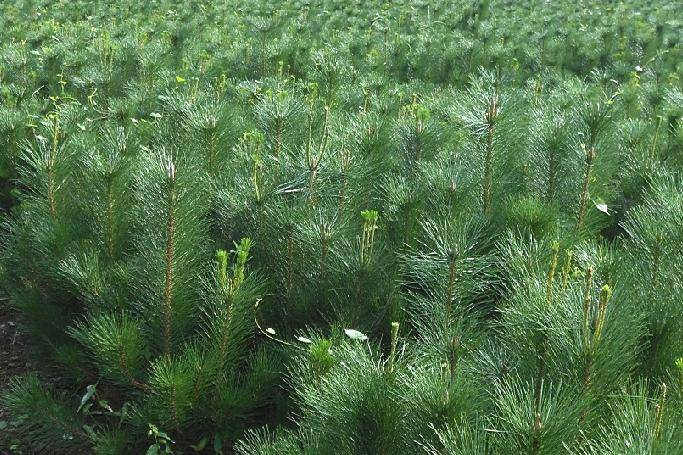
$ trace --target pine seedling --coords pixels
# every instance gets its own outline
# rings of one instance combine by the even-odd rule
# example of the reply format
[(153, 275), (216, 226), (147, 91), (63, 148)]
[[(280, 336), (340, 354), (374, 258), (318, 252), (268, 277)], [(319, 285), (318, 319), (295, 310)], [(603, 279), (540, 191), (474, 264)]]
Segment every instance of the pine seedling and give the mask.
[(345, 220), (340, 218), (339, 214), (334, 211), (327, 212), (321, 209), (317, 209), (310, 213), (311, 219), (304, 221), (298, 230), (302, 245), (305, 249), (304, 254), (310, 266), (309, 270), (312, 275), (318, 277), (318, 282), (322, 285), (328, 277), (327, 275), (330, 268), (330, 262), (335, 259), (336, 252), (335, 248), (338, 241), (344, 232)]
[(631, 386), (616, 397), (608, 404), (611, 416), (611, 425), (600, 425), (598, 435), (586, 443), (577, 453), (584, 454), (613, 453), (636, 454), (645, 453), (660, 454), (675, 453), (683, 450), (683, 429), (674, 416), (667, 416), (666, 403), (666, 385), (660, 386), (656, 396), (648, 390), (648, 384), (640, 382)]
[(177, 93), (169, 93), (162, 98), (165, 103), (165, 108), (169, 110), (173, 121), (177, 122), (182, 128), (187, 136), (183, 139), (189, 142), (200, 152), (198, 158), (202, 161), (205, 171), (210, 177), (214, 178), (224, 173), (229, 161), (224, 144), (237, 138), (237, 130), (236, 126), (240, 124), (234, 109), (226, 103), (201, 90), (199, 99), (183, 92)]
[[(426, 299), (424, 303), (433, 308), (424, 315), (431, 314), (426, 319), (431, 319), (435, 310), (444, 317), (438, 316), (438, 321), (447, 322), (450, 314), (457, 315), (460, 309), (470, 308), (473, 300), (483, 292), (487, 282), (491, 278), (490, 263), (487, 257), (477, 254), (484, 249), (481, 227), (474, 222), (461, 222), (457, 220), (438, 221), (426, 220), (422, 223), (423, 237), (419, 247), (408, 252), (403, 259), (403, 286), (410, 290), (415, 289), (416, 302), (420, 301), (419, 295), (425, 292), (430, 299), (435, 299), (442, 302), (434, 308)], [(460, 304), (462, 308), (456, 308)]]
[(17, 376), (12, 379), (2, 394), (2, 402), (13, 414), (25, 422), (19, 428), (21, 438), (29, 444), (30, 450), (35, 451), (47, 451), (51, 453), (64, 454), (72, 453), (90, 442), (81, 422), (75, 411), (77, 405), (68, 401), (65, 395), (56, 393), (42, 385), (35, 374), (29, 374), (24, 376)]
[(215, 189), (215, 229), (224, 232), (225, 236), (230, 237), (248, 234), (256, 239), (260, 235), (260, 231), (264, 229), (264, 212), (269, 201), (277, 192), (274, 179), (277, 175), (276, 170), (271, 161), (264, 152), (264, 135), (260, 131), (250, 130), (243, 133), (233, 150), (233, 158), (225, 168), (223, 173), (216, 182)]
[(472, 345), (470, 339), (466, 339), (466, 346), (460, 346), (458, 337), (453, 337), (448, 358), (436, 358), (428, 351), (422, 360), (417, 360), (414, 356), (423, 356), (421, 348), (415, 351), (407, 350), (402, 354), (410, 359), (410, 365), (400, 371), (394, 397), (396, 404), (404, 412), (406, 440), (415, 442), (407, 442), (408, 450), (416, 450), (421, 445), (438, 446), (438, 432), (448, 425), (466, 425), (486, 410), (490, 403), (487, 393), (474, 372), (476, 367), (472, 364), (468, 352)]
[(166, 354), (172, 353), (174, 346), (191, 327), (197, 307), (198, 294), (194, 282), (201, 273), (201, 261), (205, 254), (206, 236), (204, 224), (206, 217), (205, 208), (200, 202), (203, 185), (196, 179), (200, 176), (189, 159), (180, 160), (167, 153), (146, 156), (138, 179), (140, 190), (140, 213), (147, 223), (136, 242), (141, 261), (144, 261), (145, 272), (140, 275), (140, 294), (148, 297), (138, 302), (140, 309), (152, 323), (151, 330), (159, 330), (153, 344)]
[(512, 95), (508, 93), (500, 92), (497, 81), (492, 74), (484, 73), (481, 78), (475, 79), (460, 103), (455, 114), (459, 121), (469, 131), (474, 148), (481, 156), (479, 164), (481, 173), (481, 212), (488, 215), (493, 204), (494, 182), (498, 181), (498, 177), (512, 169), (509, 165), (505, 168), (498, 168), (496, 164), (506, 159), (510, 159), (512, 155), (499, 156), (505, 149), (505, 145), (511, 145), (516, 136), (511, 119), (516, 109), (515, 101)]
[(21, 183), (33, 192), (31, 196), (45, 201), (48, 215), (51, 222), (55, 223), (60, 215), (62, 199), (64, 195), (60, 189), (64, 187), (64, 182), (68, 179), (72, 155), (65, 144), (64, 133), (60, 120), (61, 112), (58, 108), (49, 114), (41, 123), (41, 131), (35, 133), (36, 144), (29, 144), (25, 147), (21, 166), (19, 170)]
[[(396, 430), (403, 427), (401, 420), (401, 408), (392, 402), (393, 375), (386, 374), (384, 362), (379, 361), (373, 353), (362, 343), (352, 342), (334, 346), (334, 355), (337, 361), (319, 381), (308, 381), (310, 366), (302, 359), (294, 364), (291, 379), (301, 411), (299, 427), (302, 434), (313, 433), (316, 437), (318, 450), (324, 454), (331, 450), (341, 450), (351, 453), (392, 453), (401, 450), (405, 443), (403, 437), (396, 438)], [(364, 435), (359, 440), (357, 435)], [(304, 447), (305, 452), (311, 448)]]
[(539, 454), (544, 453), (554, 453), (564, 450), (567, 445), (571, 445), (573, 439), (579, 432), (577, 423), (581, 403), (576, 400), (575, 392), (568, 386), (559, 384), (553, 385), (546, 381), (539, 386), (525, 382), (519, 378), (511, 377), (508, 381), (495, 387), (497, 411), (493, 424), (496, 431), (493, 444), (500, 451), (512, 450), (517, 453)]
[(402, 107), (400, 115), (396, 122), (394, 129), (394, 140), (397, 144), (403, 158), (402, 169), (405, 176), (411, 181), (415, 181), (419, 173), (420, 165), (434, 156), (441, 141), (441, 129), (432, 117), (429, 108), (423, 103), (418, 103), (417, 95), (413, 95), (411, 103)]
[(131, 134), (123, 128), (118, 127), (112, 130), (104, 129), (103, 134), (103, 147), (98, 154), (89, 156), (90, 161), (85, 165), (89, 168), (87, 174), (94, 177), (93, 185), (101, 203), (94, 211), (107, 261), (111, 263), (119, 259), (128, 246), (125, 232), (130, 224), (130, 220), (127, 215), (130, 210), (130, 204), (126, 202), (130, 196), (129, 190), (135, 163), (135, 152), (131, 151)]
[(306, 197), (302, 197), (271, 206), (266, 213), (267, 227), (263, 237), (263, 253), (259, 252), (258, 257), (264, 259), (264, 272), (272, 272), (281, 285), (277, 288), (288, 290), (286, 294), (278, 293), (281, 299), (286, 301), (288, 305), (276, 305), (272, 310), (296, 317), (299, 326), (307, 321), (315, 320), (328, 313), (331, 295), (331, 284), (337, 276), (337, 269), (341, 241), (346, 233), (346, 224), (333, 207), (328, 210), (311, 208)]
[(209, 286), (208, 296), (209, 304), (205, 309), (206, 315), (205, 319), (207, 334), (216, 347), (220, 364), (224, 365), (237, 361), (253, 323), (254, 306), (258, 298), (262, 286), (258, 278), (246, 274), (246, 264), (249, 259), (249, 251), (251, 247), (251, 239), (245, 238), (235, 244), (236, 248), (231, 254), (224, 250), (216, 251), (216, 278)]
[[(69, 284), (68, 288), (78, 300), (92, 307), (103, 305), (112, 309), (116, 308), (121, 309), (126, 307), (129, 279), (124, 271), (126, 255), (131, 252), (132, 237), (129, 233), (133, 226), (130, 188), (132, 183), (134, 168), (137, 158), (128, 148), (132, 140), (122, 127), (111, 130), (104, 129), (95, 137), (102, 141), (102, 147), (94, 153), (84, 154), (82, 165), (84, 178), (76, 180), (82, 187), (72, 197), (76, 204), (81, 205), (80, 198), (93, 197), (93, 202), (82, 208), (82, 225), (81, 232), (83, 244), (77, 247), (62, 260), (58, 269), (62, 278)], [(79, 147), (88, 145), (78, 142)]]
[(264, 272), (270, 274), (274, 279), (276, 294), (284, 304), (280, 307), (284, 311), (294, 310), (301, 301), (298, 297), (303, 290), (302, 275), (306, 268), (302, 262), (303, 256), (302, 252), (299, 219), (308, 213), (308, 208), (303, 198), (280, 200), (276, 204), (268, 205), (265, 215), (264, 231), (260, 241), (264, 243), (259, 250), (259, 259)]
[[(457, 216), (475, 210), (480, 200), (479, 193), (479, 177), (475, 168), (469, 165), (469, 158), (463, 153), (454, 153), (443, 150), (433, 161), (422, 164), (420, 195), (425, 214), (430, 213), (445, 217)], [(422, 198), (422, 194), (429, 195)]]
[[(601, 407), (610, 392), (623, 383), (635, 367), (637, 350), (642, 332), (642, 321), (638, 314), (622, 311), (629, 306), (621, 291), (611, 296), (610, 288), (604, 286), (596, 303), (593, 281), (602, 279), (606, 274), (599, 261), (584, 250), (577, 254), (582, 263), (589, 260), (600, 265), (599, 274), (590, 266), (580, 281), (574, 272), (564, 287), (555, 279), (549, 288), (550, 279), (553, 266), (559, 256), (559, 251), (552, 245), (542, 248), (530, 242), (527, 246), (518, 246), (509, 253), (512, 260), (506, 265), (515, 285), (503, 308), (503, 317), (500, 322), (500, 340), (506, 348), (507, 360), (524, 381), (533, 379), (535, 390), (534, 398), (539, 402), (541, 390), (538, 384), (543, 380), (546, 384), (557, 385), (559, 381), (579, 392), (580, 421), (589, 426), (602, 416)], [(547, 265), (544, 273), (540, 259), (545, 259)]]
[(583, 101), (577, 109), (576, 114), (580, 131), (579, 155), (582, 163), (582, 181), (580, 189), (578, 206), (575, 227), (577, 233), (581, 233), (585, 226), (591, 200), (596, 198), (597, 193), (591, 190), (603, 187), (602, 193), (615, 171), (614, 154), (612, 150), (612, 128), (613, 124), (612, 115), (614, 107), (615, 95), (608, 99), (596, 101)]
[(118, 383), (144, 390), (149, 388), (141, 380), (145, 367), (147, 345), (142, 333), (142, 323), (136, 318), (125, 313), (103, 313), (96, 315), (92, 315), (79, 323), (71, 329), (71, 335), (87, 349), (97, 370), (107, 378)]
[(51, 351), (57, 339), (64, 340), (64, 327), (71, 322), (71, 312), (81, 304), (66, 297), (68, 286), (60, 272), (60, 263), (78, 240), (87, 231), (88, 223), (78, 223), (84, 216), (77, 197), (78, 190), (72, 178), (79, 165), (78, 149), (66, 131), (70, 133), (76, 108), (70, 104), (64, 104), (59, 106), (35, 127), (35, 140), (25, 143), (20, 160), (17, 164), (18, 178), (18, 198), (21, 208), (4, 226), (8, 235), (3, 244), (3, 261), (6, 267), (7, 289), (12, 292), (14, 305), (27, 316), (27, 327), (34, 337), (36, 347), (41, 348), (39, 340), (47, 341), (44, 347)]
[(531, 137), (529, 164), (532, 168), (533, 175), (532, 188), (536, 193), (546, 204), (553, 205), (559, 202), (564, 203), (563, 195), (567, 188), (567, 171), (571, 171), (570, 165), (567, 161), (570, 155), (569, 151), (572, 143), (570, 117), (564, 112), (557, 97), (550, 96), (547, 100), (542, 101), (550, 106), (542, 106), (532, 112), (533, 120), (529, 130)]
[[(534, 441), (532, 445), (532, 452), (538, 453), (538, 446), (540, 446), (540, 425), (542, 425), (540, 411), (543, 384), (545, 379), (548, 357), (550, 334), (542, 327), (535, 338), (537, 359), (537, 371), (534, 384), (534, 413), (535, 417), (534, 426)], [(545, 303), (546, 307), (550, 307), (554, 305), (554, 279), (556, 272), (559, 254), (559, 242), (555, 241), (551, 244), (551, 260), (546, 280), (545, 293)]]
[(394, 244), (409, 246), (414, 246), (416, 239), (416, 232), (419, 226), (419, 221), (423, 204), (423, 188), (419, 185), (412, 185), (405, 176), (394, 176), (386, 177), (382, 183), (382, 187), (383, 193), (382, 198), (385, 202), (386, 207), (383, 211), (383, 216), (387, 221), (388, 226), (390, 230), (390, 236)]
[[(592, 301), (592, 269), (588, 268), (586, 275), (586, 288), (584, 292), (584, 311), (582, 333), (583, 331), (583, 346), (584, 368), (582, 383), (583, 390), (589, 392), (593, 390), (592, 382), (594, 374), (593, 369), (600, 346), (601, 337), (602, 338), (608, 302), (611, 296), (611, 290), (608, 285), (604, 285), (601, 289), (599, 295), (597, 308), (594, 308)], [(580, 423), (584, 423), (583, 422), (589, 409), (585, 409), (580, 416)]]
[(679, 284), (680, 266), (675, 253), (683, 242), (683, 234), (680, 229), (680, 219), (683, 212), (683, 200), (680, 196), (680, 185), (668, 177), (662, 177), (647, 194), (646, 202), (630, 212), (623, 226), (629, 238), (625, 246), (628, 267), (621, 269), (629, 293), (634, 301), (648, 302), (650, 310), (646, 312), (650, 334), (649, 343), (644, 369), (650, 373), (661, 373), (680, 356), (680, 324), (675, 323), (680, 317), (680, 307), (677, 303), (680, 299), (681, 288)]
[(609, 398), (609, 393), (616, 387), (623, 384), (636, 368), (638, 356), (642, 349), (642, 338), (644, 334), (644, 319), (642, 314), (629, 310), (631, 302), (624, 284), (611, 269), (614, 261), (619, 258), (615, 252), (606, 253), (613, 258), (600, 258), (600, 251), (588, 252), (584, 247), (576, 252), (580, 267), (586, 267), (582, 284), (578, 273), (573, 285), (577, 302), (581, 301), (581, 319), (579, 335), (576, 341), (577, 346), (581, 346), (581, 359), (580, 364), (584, 366), (580, 382), (592, 399), (596, 399), (595, 410), (599, 412)]
[(312, 150), (311, 140), (310, 137), (306, 150), (306, 161), (308, 168), (309, 175), (308, 182), (308, 192), (309, 198), (313, 203), (315, 200), (314, 196), (315, 187), (321, 164), (326, 155), (330, 133), (330, 119), (331, 111), (330, 107), (326, 105), (324, 109), (324, 119), (322, 127), (322, 135), (317, 151)]
[(394, 299), (394, 282), (395, 264), (386, 248), (387, 244), (378, 234), (379, 213), (373, 210), (361, 211), (360, 232), (354, 241), (347, 238), (341, 238), (333, 258), (329, 272), (329, 302), (337, 321), (343, 324), (354, 326), (367, 331), (380, 331), (385, 334), (397, 308)]
[(302, 120), (304, 107), (303, 103), (291, 93), (287, 90), (279, 88), (274, 91), (269, 89), (268, 91), (260, 96), (254, 108), (254, 113), (260, 129), (266, 133), (267, 145), (268, 149), (275, 159), (279, 159), (282, 152), (288, 150), (287, 146), (288, 138), (294, 128), (295, 132), (297, 124)]
[(149, 395), (146, 401), (145, 412), (149, 413), (164, 428), (173, 428), (177, 433), (188, 421), (193, 403), (193, 385), (195, 381), (192, 374), (196, 373), (189, 361), (189, 351), (184, 355), (173, 357), (163, 355), (153, 362), (150, 367), (149, 388)]
[(342, 53), (339, 49), (333, 47), (331, 48), (323, 48), (313, 53), (312, 58), (314, 66), (312, 69), (312, 77), (316, 84), (320, 89), (320, 95), (328, 105), (333, 103), (337, 97), (340, 86), (348, 76), (348, 65), (344, 64), (344, 59)]

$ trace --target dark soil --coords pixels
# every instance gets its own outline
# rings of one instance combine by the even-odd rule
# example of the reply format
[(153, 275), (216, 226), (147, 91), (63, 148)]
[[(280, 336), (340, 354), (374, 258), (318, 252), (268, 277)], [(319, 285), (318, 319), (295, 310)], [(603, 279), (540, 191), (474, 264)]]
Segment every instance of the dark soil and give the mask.
[[(17, 316), (10, 308), (6, 298), (0, 297), (0, 390), (4, 390), (12, 376), (33, 370), (33, 366), (28, 359), (27, 348), (17, 321)], [(0, 403), (0, 421), (5, 417), (4, 411)]]
[[(0, 297), (0, 396), (13, 376), (34, 370), (34, 366), (29, 359), (27, 347), (25, 340), (20, 331), (16, 313), (11, 310), (8, 300), (4, 297)], [(11, 417), (0, 401), (0, 425), (7, 425)], [(2, 434), (5, 430), (0, 430), (0, 454), (9, 453), (8, 441), (3, 440)]]

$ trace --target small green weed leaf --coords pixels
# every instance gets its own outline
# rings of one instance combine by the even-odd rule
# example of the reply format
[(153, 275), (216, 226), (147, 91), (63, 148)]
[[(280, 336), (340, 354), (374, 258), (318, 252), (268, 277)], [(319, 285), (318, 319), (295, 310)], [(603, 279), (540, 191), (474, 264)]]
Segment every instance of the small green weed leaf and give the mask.
[(80, 412), (87, 402), (92, 398), (96, 391), (96, 386), (92, 384), (87, 386), (86, 391), (86, 392), (81, 399), (81, 402), (76, 412)]

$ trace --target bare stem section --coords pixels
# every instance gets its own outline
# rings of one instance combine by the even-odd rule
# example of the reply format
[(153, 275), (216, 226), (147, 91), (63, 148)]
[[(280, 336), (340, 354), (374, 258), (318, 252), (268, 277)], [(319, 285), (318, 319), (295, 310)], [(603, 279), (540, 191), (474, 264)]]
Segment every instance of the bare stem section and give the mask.
[(168, 170), (168, 209), (166, 233), (165, 270), (164, 301), (163, 307), (164, 341), (164, 351), (167, 355), (171, 352), (172, 324), (172, 320), (173, 306), (172, 302), (173, 296), (174, 272), (175, 240), (176, 225), (175, 210), (177, 203), (177, 197), (175, 167), (173, 163), (169, 163)]

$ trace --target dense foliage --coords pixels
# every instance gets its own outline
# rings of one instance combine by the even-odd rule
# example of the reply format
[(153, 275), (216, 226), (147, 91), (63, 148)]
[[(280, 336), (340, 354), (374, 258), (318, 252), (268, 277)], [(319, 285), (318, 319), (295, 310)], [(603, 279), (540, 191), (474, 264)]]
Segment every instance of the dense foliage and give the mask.
[(683, 12), (677, 1), (391, 1), (119, 1), (115, 2), (18, 0), (0, 3), (0, 239), (0, 280), (41, 364), (62, 379), (53, 383), (44, 373), (15, 376), (0, 396), (12, 419), (1, 422), (0, 449), (23, 453), (100, 453), (379, 454), (604, 454), (683, 453), (683, 127)]

